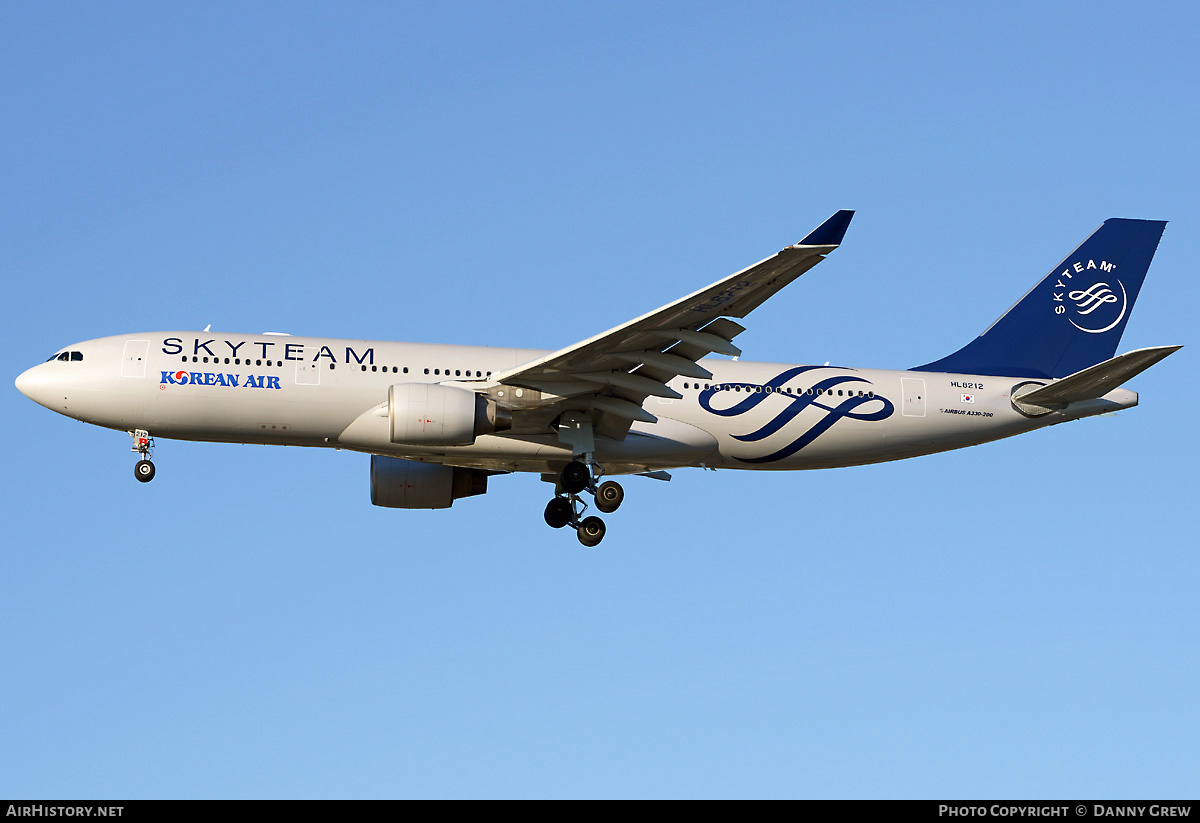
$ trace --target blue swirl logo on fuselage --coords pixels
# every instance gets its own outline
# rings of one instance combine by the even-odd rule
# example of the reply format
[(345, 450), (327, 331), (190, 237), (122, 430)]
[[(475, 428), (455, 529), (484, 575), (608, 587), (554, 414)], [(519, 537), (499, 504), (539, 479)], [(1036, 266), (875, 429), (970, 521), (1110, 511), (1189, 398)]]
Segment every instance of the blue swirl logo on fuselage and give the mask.
[[(805, 366), (786, 370), (764, 384), (736, 383), (716, 384), (700, 393), (699, 404), (705, 410), (720, 417), (736, 417), (749, 412), (773, 397), (788, 401), (785, 409), (757, 430), (743, 435), (734, 435), (734, 439), (744, 442), (759, 442), (776, 433), (810, 407), (825, 414), (789, 445), (765, 456), (752, 458), (734, 457), (743, 463), (765, 463), (778, 461), (791, 456), (807, 446), (844, 418), (873, 422), (883, 421), (894, 413), (894, 405), (883, 396), (851, 393), (849, 397), (835, 399), (827, 392), (839, 386), (856, 383), (873, 385), (864, 378), (841, 374), (818, 380), (800, 394), (783, 393), (779, 390), (799, 375), (827, 367)], [(712, 402), (715, 397), (726, 396), (737, 388), (751, 393), (727, 409), (714, 408)], [(878, 408), (871, 411), (855, 411), (866, 404), (878, 404)]]

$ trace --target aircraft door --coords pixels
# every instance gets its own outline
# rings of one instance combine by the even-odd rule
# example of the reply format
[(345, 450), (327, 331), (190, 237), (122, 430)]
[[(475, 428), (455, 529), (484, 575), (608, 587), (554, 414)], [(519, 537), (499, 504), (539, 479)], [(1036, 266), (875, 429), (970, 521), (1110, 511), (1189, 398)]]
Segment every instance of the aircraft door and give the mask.
[(926, 413), (925, 396), (926, 398), (925, 380), (920, 378), (902, 378), (902, 416), (924, 417)]
[(309, 385), (314, 386), (319, 385), (320, 379), (320, 373), (319, 364), (314, 362), (305, 362), (301, 361), (296, 363), (296, 385)]
[(125, 343), (121, 366), (121, 377), (143, 378), (145, 375), (150, 340), (130, 340)]

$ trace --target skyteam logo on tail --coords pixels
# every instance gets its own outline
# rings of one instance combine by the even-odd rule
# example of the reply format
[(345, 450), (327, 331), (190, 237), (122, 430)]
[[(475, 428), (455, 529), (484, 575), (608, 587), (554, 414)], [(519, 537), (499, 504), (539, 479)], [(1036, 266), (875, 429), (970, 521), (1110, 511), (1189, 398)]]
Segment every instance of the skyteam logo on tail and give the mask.
[[(1103, 260), (1098, 264), (1090, 258), (1086, 264), (1081, 261), (1071, 264), (1058, 276), (1053, 292), (1054, 314), (1067, 315), (1067, 319), (1076, 329), (1091, 334), (1100, 334), (1113, 329), (1123, 318), (1128, 307), (1128, 297), (1123, 283), (1115, 277), (1099, 278), (1113, 273), (1117, 265)], [(1095, 281), (1085, 287), (1088, 278)]]

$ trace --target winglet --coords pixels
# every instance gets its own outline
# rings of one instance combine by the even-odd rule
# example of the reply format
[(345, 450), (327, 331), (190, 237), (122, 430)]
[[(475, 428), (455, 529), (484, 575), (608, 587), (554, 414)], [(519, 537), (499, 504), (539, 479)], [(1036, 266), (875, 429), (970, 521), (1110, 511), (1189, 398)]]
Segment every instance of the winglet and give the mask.
[(801, 241), (798, 245), (827, 245), (836, 246), (841, 244), (850, 223), (855, 213), (853, 210), (839, 210)]

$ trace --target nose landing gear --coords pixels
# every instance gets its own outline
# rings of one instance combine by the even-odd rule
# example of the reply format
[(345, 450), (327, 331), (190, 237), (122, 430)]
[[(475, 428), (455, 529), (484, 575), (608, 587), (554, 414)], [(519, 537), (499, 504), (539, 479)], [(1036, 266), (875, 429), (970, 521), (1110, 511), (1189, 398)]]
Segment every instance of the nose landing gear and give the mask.
[(155, 475), (155, 467), (150, 458), (154, 442), (146, 430), (137, 430), (127, 433), (132, 437), (134, 442), (130, 450), (143, 456), (135, 463), (134, 474), (137, 480), (144, 483), (152, 480)]
[(590, 548), (599, 544), (605, 535), (606, 527), (603, 521), (597, 516), (581, 517), (588, 507), (580, 495), (585, 491), (594, 495), (596, 506), (602, 513), (611, 513), (617, 510), (623, 500), (624, 495), (622, 487), (614, 481), (607, 481), (597, 486), (596, 482), (603, 474), (603, 468), (589, 457), (587, 462), (575, 460), (568, 464), (557, 478), (550, 475), (543, 477), (556, 482), (557, 490), (556, 496), (547, 505), (544, 515), (547, 525), (557, 529), (569, 525), (575, 528), (580, 543)]
[(135, 465), (134, 472), (136, 479), (142, 482), (149, 482), (155, 475), (155, 468), (153, 463), (149, 459), (139, 460)]

